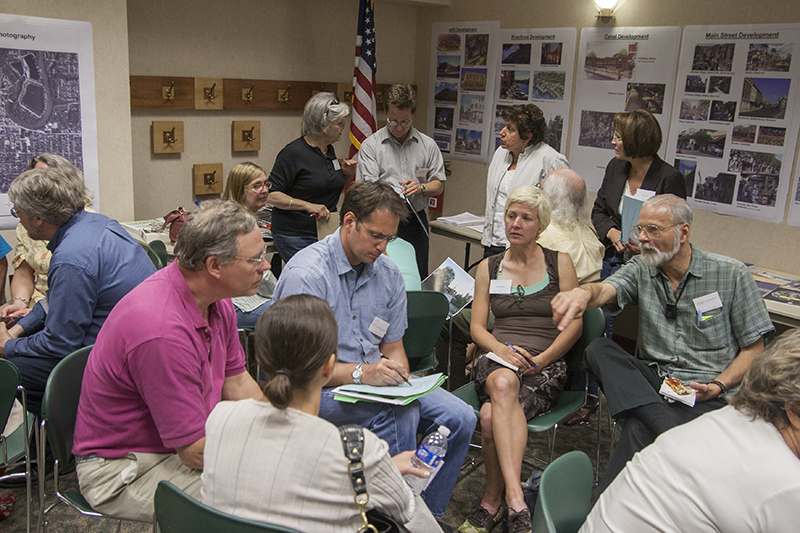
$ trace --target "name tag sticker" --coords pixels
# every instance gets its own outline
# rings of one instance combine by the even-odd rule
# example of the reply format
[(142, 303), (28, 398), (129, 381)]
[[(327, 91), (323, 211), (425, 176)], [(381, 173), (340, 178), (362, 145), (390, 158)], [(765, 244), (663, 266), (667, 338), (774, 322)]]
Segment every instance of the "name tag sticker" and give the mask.
[(338, 160), (339, 159), (333, 159), (332, 162), (334, 170), (337, 171), (341, 169), (341, 166)]
[(385, 321), (378, 317), (375, 317), (370, 326), (369, 331), (378, 337), (382, 338), (386, 335), (389, 325), (389, 323)]
[(694, 305), (697, 311), (697, 324), (699, 327), (701, 323), (718, 315), (723, 306), (720, 298), (718, 292), (715, 292), (693, 299)]
[(415, 176), (418, 180), (426, 178), (427, 176), (428, 169), (423, 167), (417, 168), (417, 169), (415, 173)]
[(490, 280), (490, 294), (510, 294), (512, 289), (512, 280)]

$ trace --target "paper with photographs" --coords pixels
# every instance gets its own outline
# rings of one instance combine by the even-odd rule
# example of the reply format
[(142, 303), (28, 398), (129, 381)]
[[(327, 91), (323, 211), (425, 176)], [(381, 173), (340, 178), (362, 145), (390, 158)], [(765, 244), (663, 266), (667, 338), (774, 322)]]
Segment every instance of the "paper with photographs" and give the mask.
[(575, 50), (577, 35), (575, 28), (551, 28), (547, 29), (513, 29), (500, 31), (500, 62), (494, 111), (492, 152), (500, 146), (499, 134), (504, 126), (502, 112), (506, 107), (530, 103), (537, 105), (543, 112), (547, 125), (545, 142), (561, 153), (565, 153), (568, 134), (568, 125), (573, 79)]
[[(680, 27), (620, 27), (616, 28), (582, 28), (578, 54), (576, 92), (569, 157), (570, 164), (585, 180), (589, 189), (595, 191), (601, 186), (606, 165), (614, 156), (614, 148), (611, 142), (614, 133), (613, 118), (616, 113), (644, 108), (654, 114), (666, 137), (673, 100), (674, 78), (679, 49)], [(663, 157), (667, 148), (662, 144), (659, 154)]]
[(492, 114), (499, 57), (499, 21), (487, 22), (437, 23), (432, 26), (430, 83), (427, 130), (432, 136), (445, 157), (476, 162), (488, 162), (494, 150), (492, 135)]
[(666, 161), (676, 166), (684, 176), (689, 200), (693, 207), (721, 213), (774, 222), (782, 221), (789, 189), (797, 138), (799, 61), (793, 56), (800, 48), (800, 24), (771, 25), (688, 26), (684, 28), (670, 132), (666, 142), (668, 150)]

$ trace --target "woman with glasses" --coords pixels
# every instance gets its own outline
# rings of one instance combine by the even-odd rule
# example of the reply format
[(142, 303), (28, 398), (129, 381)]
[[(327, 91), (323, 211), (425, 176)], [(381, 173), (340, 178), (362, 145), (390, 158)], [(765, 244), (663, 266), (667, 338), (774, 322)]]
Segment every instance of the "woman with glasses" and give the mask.
[(546, 122), (542, 111), (534, 104), (507, 107), (502, 114), (505, 125), (500, 134), (501, 146), (496, 150), (488, 170), (485, 216), (482, 244), (484, 248), (484, 258), (504, 250), (508, 244), (504, 232), (503, 209), (506, 204), (506, 199), (511, 192), (525, 185), (537, 185), (546, 174), (558, 168), (569, 168), (568, 159), (544, 142), (547, 129)]
[(317, 241), (317, 221), (321, 219), (328, 220), (336, 208), (341, 193), (347, 180), (355, 174), (356, 162), (351, 160), (337, 160), (332, 143), (338, 142), (347, 125), (346, 119), (351, 110), (332, 93), (320, 92), (313, 96), (305, 105), (302, 124), (302, 136), (285, 146), (278, 155), (269, 176), (269, 203), (275, 207), (272, 216), (272, 232), (275, 246), (281, 258), (287, 262), (300, 250)]
[[(614, 120), (614, 135), (612, 139), (615, 155), (608, 164), (592, 210), (592, 223), (606, 248), (600, 278), (608, 277), (623, 264), (626, 258), (639, 253), (638, 243), (631, 239), (630, 228), (622, 228), (622, 199), (625, 194), (633, 196), (640, 188), (660, 194), (669, 193), (685, 199), (687, 194), (686, 184), (680, 172), (662, 160), (657, 154), (662, 142), (662, 133), (659, 123), (652, 114), (643, 109), (630, 112), (616, 114)], [(610, 338), (612, 331), (610, 321), (605, 334)]]
[[(582, 322), (571, 324), (561, 333), (553, 322), (550, 301), (558, 292), (578, 287), (577, 275), (569, 255), (543, 248), (536, 241), (550, 221), (550, 201), (537, 187), (525, 186), (511, 192), (504, 209), (504, 226), (509, 249), (481, 261), (477, 271), (471, 322), (471, 335), (479, 349), (473, 368), (476, 389), (483, 403), (480, 412), (482, 454), (485, 462), (487, 481), (480, 503), (458, 530), (463, 533), (489, 531), (508, 514), (507, 529), (514, 532), (531, 532), (530, 513), (525, 503), (520, 482), (523, 455), (527, 442), (527, 420), (552, 408), (565, 385), (567, 370), (563, 357), (581, 335)], [(490, 306), (495, 318), (494, 328), (491, 333), (486, 329)]]
[[(236, 164), (229, 172), (222, 199), (237, 203), (254, 215), (261, 225), (262, 221), (257, 214), (267, 203), (269, 193), (265, 171), (260, 166), (250, 162)], [(236, 297), (232, 299), (237, 316), (237, 324), (239, 328), (253, 328), (258, 318), (266, 308), (272, 296), (277, 280), (271, 270), (266, 270), (258, 289), (257, 293), (251, 296)], [(253, 267), (258, 268), (259, 263)]]

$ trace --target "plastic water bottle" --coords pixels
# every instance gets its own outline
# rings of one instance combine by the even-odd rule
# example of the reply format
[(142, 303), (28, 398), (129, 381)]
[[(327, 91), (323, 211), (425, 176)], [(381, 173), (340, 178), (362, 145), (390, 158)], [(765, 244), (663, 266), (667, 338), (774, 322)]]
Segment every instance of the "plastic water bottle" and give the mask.
[(439, 426), (436, 432), (429, 434), (422, 442), (414, 455), (411, 459), (412, 466), (430, 472), (430, 477), (426, 478), (422, 478), (412, 474), (407, 474), (403, 476), (415, 495), (420, 495), (427, 487), (443, 464), (443, 459), (446, 455), (448, 443), (447, 439), (450, 434), (450, 430), (444, 426)]

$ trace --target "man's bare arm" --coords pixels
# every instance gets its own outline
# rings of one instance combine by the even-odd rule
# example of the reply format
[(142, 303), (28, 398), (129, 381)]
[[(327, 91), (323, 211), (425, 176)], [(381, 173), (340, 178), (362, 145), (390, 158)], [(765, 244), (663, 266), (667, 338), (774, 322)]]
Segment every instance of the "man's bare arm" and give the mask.
[(263, 399), (263, 394), (257, 383), (253, 379), (251, 375), (246, 371), (236, 375), (226, 377), (223, 383), (222, 392), (222, 400), (241, 400), (250, 398), (257, 399)]
[(205, 442), (205, 437), (203, 437), (188, 445), (178, 447), (176, 450), (179, 457), (184, 465), (190, 468), (202, 470), (203, 468), (203, 454)]
[(589, 283), (578, 287), (569, 291), (561, 292), (555, 296), (551, 302), (553, 313), (553, 320), (560, 331), (564, 330), (573, 319), (581, 317), (585, 311), (598, 308), (617, 299), (616, 289), (610, 284), (603, 282), (599, 283)]

